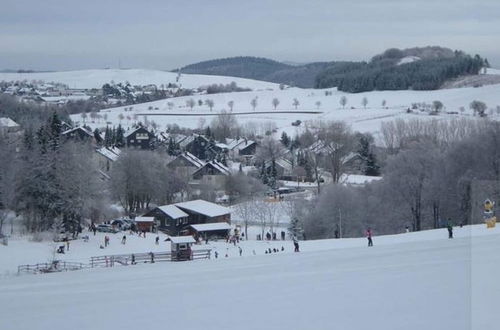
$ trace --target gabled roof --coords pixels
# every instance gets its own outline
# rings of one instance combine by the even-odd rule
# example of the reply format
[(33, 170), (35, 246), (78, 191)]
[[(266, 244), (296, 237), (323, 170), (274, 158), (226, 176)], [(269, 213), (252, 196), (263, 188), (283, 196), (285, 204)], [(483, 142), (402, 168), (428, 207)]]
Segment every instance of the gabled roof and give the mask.
[(230, 209), (210, 202), (203, 200), (200, 199), (191, 201), (178, 203), (174, 204), (176, 206), (184, 210), (190, 211), (211, 217), (219, 216), (232, 213)]
[(111, 161), (116, 161), (118, 158), (121, 152), (121, 150), (116, 147), (108, 148), (110, 147), (103, 147), (98, 149), (95, 151), (105, 157)]
[(231, 150), (242, 150), (256, 143), (255, 141), (242, 138), (238, 139), (232, 139), (226, 138), (226, 144), (228, 149)]
[(60, 134), (64, 135), (80, 130), (91, 137), (94, 137), (94, 134), (86, 129), (82, 127), (78, 126), (79, 127), (72, 128), (65, 131)]
[(214, 161), (210, 161), (205, 164), (193, 173), (193, 175), (200, 171), (205, 167), (211, 167), (215, 169), (224, 175), (229, 175), (232, 173), (231, 172), (228, 167), (217, 161), (213, 160)]
[(188, 217), (189, 215), (183, 211), (173, 204), (172, 205), (168, 205), (160, 206), (157, 208), (160, 210), (171, 218), (174, 219), (182, 218), (184, 217)]
[[(293, 168), (292, 163), (288, 160), (284, 158), (279, 158), (275, 160), (275, 164), (278, 166), (282, 167), (283, 169), (291, 171)], [(268, 167), (272, 165), (272, 160), (268, 160), (265, 162), (265, 166)]]
[(0, 119), (0, 127), (19, 127), (20, 125), (11, 119), (7, 117), (3, 117), (1, 118)]
[(147, 128), (140, 126), (142, 127), (137, 127), (136, 129), (129, 131), (124, 134), (125, 139), (126, 138), (139, 130), (143, 129), (147, 131), (149, 133), (147, 134), (153, 135), (153, 133), (151, 133)]
[(203, 167), (206, 163), (190, 153), (186, 151), (183, 153), (173, 160), (172, 161), (172, 162), (176, 160), (175, 159), (180, 158), (186, 159), (189, 162), (194, 166), (199, 169)]

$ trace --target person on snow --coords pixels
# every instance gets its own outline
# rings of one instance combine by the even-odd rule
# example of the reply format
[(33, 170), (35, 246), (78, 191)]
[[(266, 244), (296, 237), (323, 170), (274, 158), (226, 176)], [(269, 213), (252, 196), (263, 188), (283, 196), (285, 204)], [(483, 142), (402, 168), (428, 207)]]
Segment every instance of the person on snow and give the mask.
[(281, 231), (281, 240), (283, 240), (284, 242), (286, 234), (285, 231)]
[(293, 236), (294, 252), (299, 252), (299, 244), (298, 240), (296, 236)]
[(106, 248), (109, 244), (109, 237), (107, 236), (105, 236), (104, 241), (105, 244), (104, 245)]
[(239, 245), (238, 247), (239, 251), (239, 255), (242, 256), (242, 249)]
[(449, 236), (449, 239), (452, 239), (453, 237), (453, 224), (450, 218), (448, 218), (447, 227), (448, 232)]
[(125, 234), (122, 238), (121, 243), (122, 244), (126, 244), (126, 238)]
[(159, 245), (159, 241), (160, 239), (158, 235), (155, 239), (155, 244), (158, 245)]
[(368, 247), (373, 246), (372, 233), (371, 227), (370, 229), (369, 227), (366, 232), (366, 236), (368, 240)]

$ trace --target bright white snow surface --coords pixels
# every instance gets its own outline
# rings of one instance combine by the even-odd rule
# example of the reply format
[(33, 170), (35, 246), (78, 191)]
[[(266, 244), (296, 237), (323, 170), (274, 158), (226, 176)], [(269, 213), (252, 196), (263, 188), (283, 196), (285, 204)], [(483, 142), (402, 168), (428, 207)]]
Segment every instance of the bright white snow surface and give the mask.
[(103, 85), (112, 81), (115, 83), (124, 83), (128, 82), (132, 85), (139, 85), (143, 86), (151, 84), (162, 85), (167, 85), (170, 83), (174, 83), (183, 87), (192, 89), (212, 84), (228, 84), (234, 81), (240, 87), (244, 87), (254, 89), (278, 88), (278, 84), (241, 78), (222, 76), (201, 75), (189, 74), (182, 74), (178, 82), (177, 79), (177, 73), (157, 70), (137, 69), (95, 69), (91, 70), (66, 71), (56, 72), (22, 73), (0, 73), (0, 81), (24, 81), (41, 80), (47, 82), (56, 82), (65, 84), (70, 88), (88, 89), (97, 88), (101, 88)]
[[(500, 229), (487, 230), (484, 226), (455, 228), (456, 238), (449, 240), (445, 229), (389, 236), (374, 237), (374, 248), (367, 248), (365, 239), (349, 239), (300, 242), (302, 253), (292, 253), (289, 241), (285, 252), (253, 255), (244, 249), (243, 258), (234, 253), (231, 257), (190, 262), (149, 264), (51, 274), (4, 277), (0, 282), (0, 317), (2, 330), (71, 328), (76, 329), (210, 329), (367, 329), (443, 330), (495, 329), (500, 321), (497, 310), (500, 287), (497, 278), (500, 271)], [(0, 246), (0, 256), (4, 256), (12, 249)], [(252, 245), (273, 243), (259, 242), (244, 242)]]
[[(494, 109), (500, 104), (500, 84), (473, 88), (462, 88), (427, 91), (376, 91), (352, 94), (340, 92), (335, 89), (322, 90), (293, 88), (245, 92), (187, 96), (101, 110), (100, 114), (108, 119), (89, 120), (85, 118), (85, 124), (93, 129), (120, 124), (128, 129), (139, 122), (155, 122), (159, 130), (164, 130), (168, 125), (176, 124), (180, 126), (193, 129), (210, 125), (215, 116), (223, 109), (229, 110), (228, 103), (234, 101), (233, 112), (239, 124), (250, 129), (250, 124), (256, 130), (256, 134), (264, 135), (266, 131), (276, 127), (278, 138), (283, 131), (292, 136), (304, 129), (305, 125), (315, 125), (315, 122), (335, 120), (346, 122), (354, 130), (377, 135), (382, 122), (398, 119), (449, 120), (456, 118), (474, 118), (469, 106), (472, 101), (477, 100), (485, 102), (489, 108)], [(409, 114), (405, 111), (415, 103), (431, 104), (436, 100), (440, 100), (445, 108), (439, 115), (431, 116), (426, 112), (415, 111)], [(198, 106), (198, 100), (203, 102), (207, 99), (214, 100), (213, 112), (206, 105)], [(80, 125), (84, 123), (80, 114), (75, 114), (70, 116), (74, 122)], [(188, 99), (196, 100), (196, 104), (192, 110), (185, 105)], [(342, 96), (347, 96), (348, 104), (343, 109), (339, 102)], [(488, 110), (489, 119), (500, 120), (500, 115), (494, 111), (491, 115)], [(280, 102), (275, 111), (271, 103), (276, 97)], [(257, 99), (258, 104), (254, 112), (251, 105), (252, 99)], [(366, 109), (361, 103), (365, 97), (369, 100)], [(300, 102), (296, 110), (293, 104), (294, 98)], [(302, 121), (300, 126), (291, 125), (298, 120)], [(333, 95), (325, 95), (325, 91), (329, 91)], [(381, 106), (385, 99), (385, 107)], [(318, 108), (316, 101), (321, 103)]]

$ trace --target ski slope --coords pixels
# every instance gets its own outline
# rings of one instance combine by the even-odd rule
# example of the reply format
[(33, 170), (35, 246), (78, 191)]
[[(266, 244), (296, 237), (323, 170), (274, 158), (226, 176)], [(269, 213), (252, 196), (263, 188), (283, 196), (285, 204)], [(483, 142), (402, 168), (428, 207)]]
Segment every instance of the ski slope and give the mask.
[[(497, 309), (500, 286), (497, 279), (500, 268), (500, 229), (488, 230), (482, 226), (455, 228), (456, 238), (449, 240), (445, 229), (380, 237), (374, 237), (374, 247), (367, 249), (365, 239), (350, 239), (301, 242), (302, 253), (287, 252), (268, 255), (259, 254), (181, 263), (163, 263), (52, 274), (2, 277), (0, 283), (0, 316), (3, 330), (49, 330), (63, 326), (73, 329), (152, 329), (161, 328), (189, 330), (194, 329), (361, 329), (452, 330), (494, 329), (500, 320)], [(8, 246), (0, 248), (0, 256), (4, 256)], [(254, 245), (265, 242), (247, 242)]]
[(248, 79), (232, 77), (221, 76), (182, 74), (179, 81), (176, 81), (177, 73), (157, 70), (137, 69), (94, 69), (92, 70), (86, 70), (51, 72), (19, 73), (4, 73), (0, 72), (0, 81), (24, 81), (41, 80), (45, 82), (57, 82), (65, 84), (70, 88), (84, 89), (101, 88), (104, 84), (113, 81), (116, 83), (124, 83), (128, 81), (133, 85), (143, 85), (155, 84), (159, 86), (162, 84), (167, 85), (172, 82), (185, 88), (192, 89), (212, 84), (228, 84), (234, 81), (240, 87), (252, 88), (252, 90), (265, 89), (278, 89), (278, 84)]

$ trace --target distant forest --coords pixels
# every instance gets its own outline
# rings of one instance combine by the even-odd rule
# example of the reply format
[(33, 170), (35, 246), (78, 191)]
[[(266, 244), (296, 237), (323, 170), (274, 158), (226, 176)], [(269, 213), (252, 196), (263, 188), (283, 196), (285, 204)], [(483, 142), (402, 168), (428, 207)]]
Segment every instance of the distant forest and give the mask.
[(222, 75), (266, 81), (305, 88), (312, 88), (315, 84), (315, 80), (318, 74), (327, 68), (332, 63), (324, 62), (319, 62), (303, 65), (296, 66), (287, 64), (264, 58), (252, 57), (234, 57), (230, 58), (211, 60), (189, 65), (180, 69), (181, 73), (192, 74)]
[(261, 80), (305, 88), (327, 88), (336, 87), (342, 91), (354, 93), (377, 90), (432, 90), (439, 89), (446, 81), (461, 76), (478, 74), (481, 68), (488, 65), (488, 61), (477, 55), (471, 56), (462, 52), (440, 47), (424, 47), (422, 48), (411, 48), (402, 50), (393, 48), (375, 56), (369, 62), (318, 62), (301, 65), (291, 65), (264, 58), (250, 57), (236, 57), (206, 61), (186, 66), (180, 69), (181, 73), (186, 73), (230, 76)]

